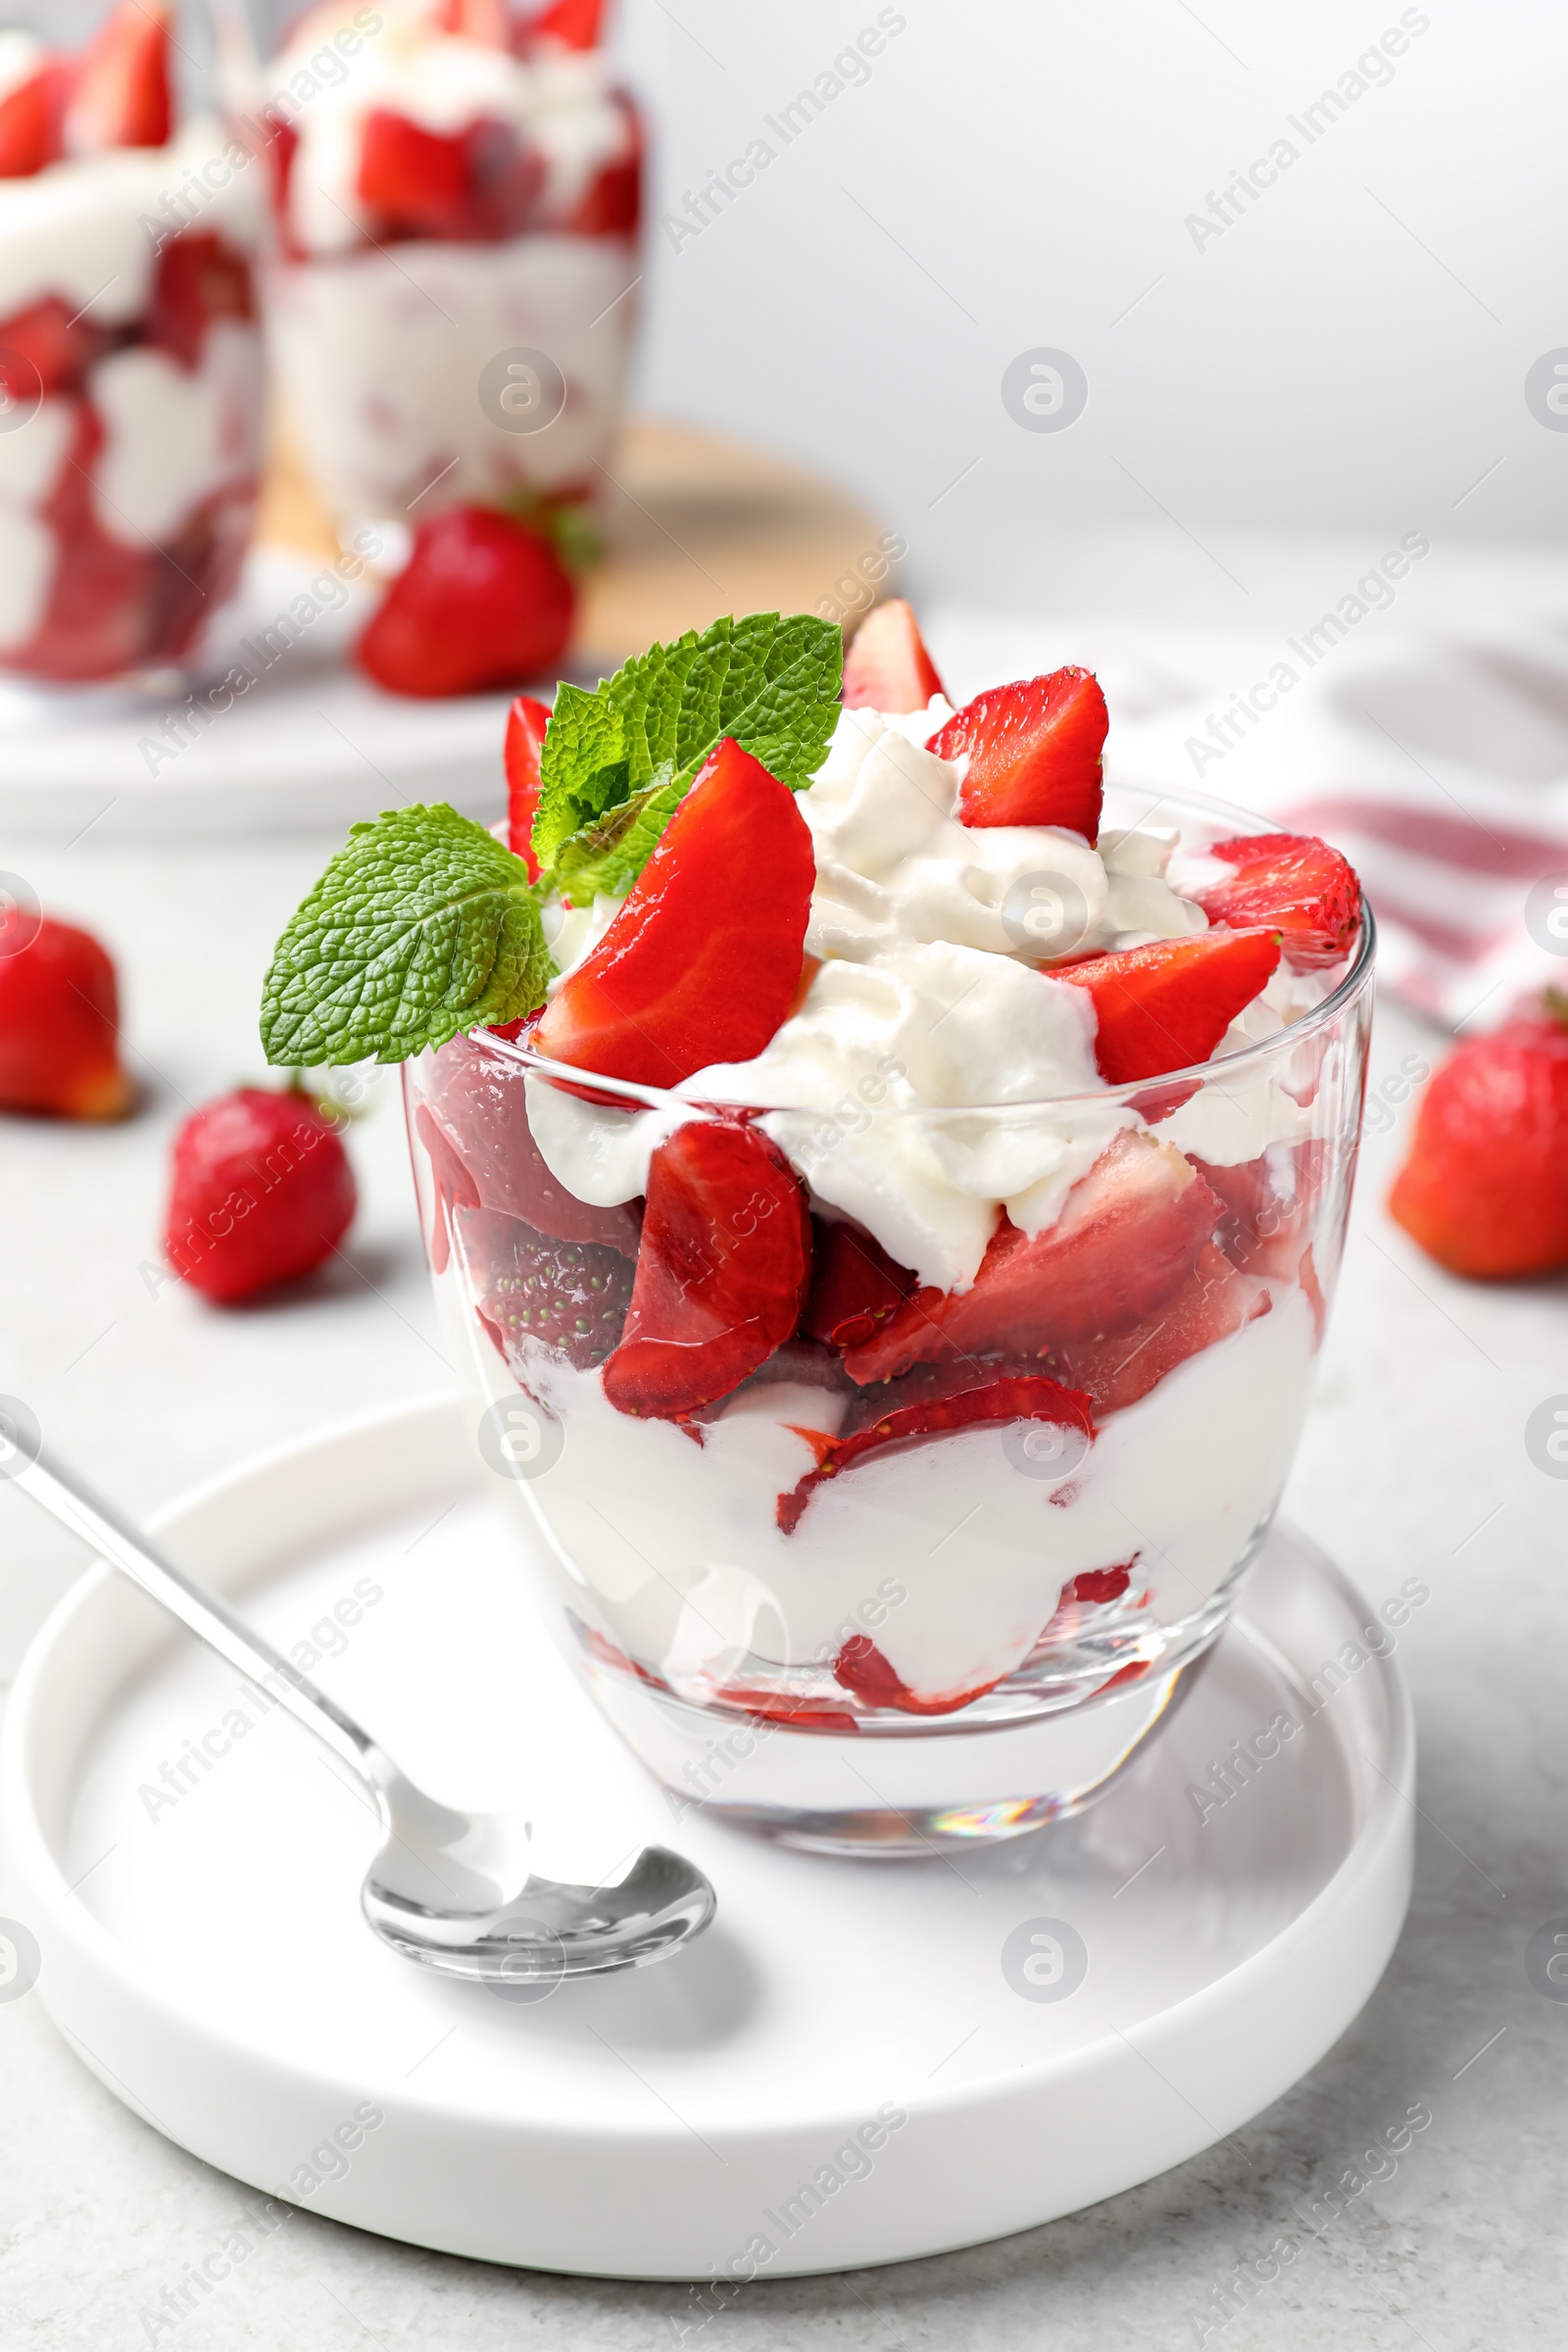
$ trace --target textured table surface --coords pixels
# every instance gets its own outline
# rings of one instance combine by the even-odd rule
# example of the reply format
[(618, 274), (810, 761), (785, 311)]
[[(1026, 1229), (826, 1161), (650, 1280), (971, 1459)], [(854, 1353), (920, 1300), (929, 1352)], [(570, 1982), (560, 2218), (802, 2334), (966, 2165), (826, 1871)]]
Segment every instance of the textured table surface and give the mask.
[[(1523, 1434), (1533, 1408), (1568, 1386), (1568, 1290), (1558, 1284), (1485, 1293), (1449, 1282), (1417, 1256), (1381, 1209), (1400, 1137), (1394, 1125), (1368, 1139), (1353, 1237), (1288, 1508), (1376, 1600), (1413, 1575), (1432, 1589), (1399, 1639), (1422, 1739), (1417, 1886), (1408, 1925), (1386, 1978), (1359, 2021), (1303, 2083), (1229, 2140), (1177, 2172), (1074, 2218), (964, 2253), (866, 2274), (755, 2285), (701, 2330), (704, 2352), (732, 2345), (1053, 2346), (1430, 2347), (1436, 2352), (1561, 2340), (1563, 2093), (1568, 2009), (1532, 1988), (1524, 1958), (1532, 1933), (1568, 1911), (1563, 1812), (1568, 1487), (1534, 1466)], [(70, 851), (9, 845), (47, 906), (91, 923), (119, 955), (143, 1110), (130, 1124), (96, 1133), (14, 1120), (0, 1125), (0, 1390), (31, 1398), (58, 1445), (134, 1511), (146, 1511), (261, 1446), (444, 1381), (418, 1249), (394, 1081), (384, 1080), (353, 1141), (364, 1206), (349, 1249), (319, 1288), (289, 1303), (220, 1315), (156, 1271), (167, 1140), (187, 1105), (260, 1069), (253, 1011), (270, 939), (323, 859), (320, 840), (97, 846), (89, 836)], [(145, 2313), (220, 2235), (240, 2192), (138, 2122), (84, 2072), (29, 1996), (0, 2008), (0, 2341), (38, 2352), (147, 2343)], [(179, 2326), (156, 2334), (202, 2352), (352, 2347), (652, 2346), (690, 2341), (703, 2315), (685, 2290), (506, 2273), (379, 2241), (301, 2213)], [(9, 1686), (27, 1641), (84, 1560), (0, 1484), (0, 1686)], [(1442, 1042), (1386, 1004), (1376, 1032), (1373, 1095), (1407, 1056), (1436, 1061)], [(1419, 2102), (1432, 2119), (1378, 2182), (1361, 2160)], [(1271, 2244), (1320, 2230), (1272, 2280)]]

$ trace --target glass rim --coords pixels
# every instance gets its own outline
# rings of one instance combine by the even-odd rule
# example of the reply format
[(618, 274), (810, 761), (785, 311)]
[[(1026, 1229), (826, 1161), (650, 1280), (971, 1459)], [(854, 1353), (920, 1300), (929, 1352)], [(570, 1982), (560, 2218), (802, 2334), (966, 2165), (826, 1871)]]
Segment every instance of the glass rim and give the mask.
[[(1146, 1078), (1093, 1089), (1001, 1102), (947, 1104), (875, 1105), (861, 1110), (866, 1119), (947, 1119), (979, 1113), (1020, 1113), (1079, 1107), (1117, 1105), (1134, 1107), (1157, 1089), (1253, 1074), (1271, 1056), (1278, 1056), (1329, 1029), (1370, 985), (1375, 963), (1377, 934), (1372, 909), (1363, 897), (1357, 943), (1347, 969), (1333, 990), (1317, 1004), (1275, 1034), (1218, 1057)], [(789, 1114), (819, 1118), (833, 1117), (835, 1105), (768, 1104), (691, 1095), (659, 1085), (615, 1078), (540, 1054), (521, 1041), (504, 1038), (484, 1027), (459, 1034), (523, 1073), (623, 1099), (626, 1108), (704, 1110)], [(1106, 788), (1118, 793), (1150, 793), (1152, 805), (1138, 826), (1110, 828), (1136, 831), (1151, 823), (1160, 803), (1222, 820), (1240, 833), (1278, 833), (1279, 824), (1211, 795), (1113, 778)]]

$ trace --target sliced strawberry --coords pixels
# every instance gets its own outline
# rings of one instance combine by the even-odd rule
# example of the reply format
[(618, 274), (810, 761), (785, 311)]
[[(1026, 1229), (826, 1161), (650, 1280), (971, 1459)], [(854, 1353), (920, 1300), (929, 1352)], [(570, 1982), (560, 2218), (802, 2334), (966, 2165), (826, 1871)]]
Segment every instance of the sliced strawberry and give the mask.
[(804, 1193), (783, 1155), (763, 1134), (735, 1121), (690, 1121), (653, 1152), (631, 1307), (624, 1338), (604, 1369), (605, 1395), (622, 1412), (668, 1418), (686, 1414), (731, 1392), (794, 1332), (810, 1276), (810, 1228)]
[(1353, 947), (1360, 927), (1362, 899), (1358, 877), (1343, 856), (1320, 839), (1281, 833), (1238, 838), (1214, 845), (1208, 854), (1235, 868), (1231, 877), (1191, 894), (1214, 923), (1237, 929), (1265, 925), (1282, 931), (1285, 959), (1295, 969), (1320, 968), (1342, 960)]
[(527, 865), (530, 881), (538, 881), (541, 870), (531, 845), (541, 787), (541, 752), (551, 713), (548, 706), (525, 694), (514, 699), (509, 713), (505, 738), (504, 759), (508, 792), (509, 846)]
[(0, 373), (13, 400), (28, 404), (38, 398), (80, 391), (87, 371), (110, 348), (110, 335), (58, 296), (48, 296), (0, 322)]
[(1314, 1205), (1332, 1171), (1332, 1152), (1328, 1142), (1314, 1138), (1296, 1145), (1276, 1144), (1250, 1162), (1214, 1166), (1195, 1156), (1193, 1164), (1225, 1205), (1227, 1212), (1214, 1236), (1229, 1258), (1244, 1271), (1295, 1277), (1309, 1233)]
[(158, 0), (120, 0), (83, 55), (76, 72), (67, 118), (66, 138), (70, 153), (84, 154), (119, 148), (160, 148), (169, 142), (172, 121), (170, 63), (172, 8)]
[(1072, 667), (988, 691), (966, 706), (929, 740), (927, 748), (945, 760), (969, 759), (959, 796), (959, 817), (969, 826), (1058, 826), (1097, 841), (1102, 796), (1102, 754), (1109, 721), (1103, 696), (1092, 672)]
[(117, 676), (137, 665), (147, 647), (149, 606), (161, 559), (151, 546), (129, 546), (103, 531), (94, 501), (93, 476), (104, 443), (104, 428), (89, 402), (79, 402), (69, 455), (52, 492), (38, 511), (52, 529), (57, 554), (41, 623), (28, 643), (12, 656), (13, 664), (33, 674), (67, 681)]
[(386, 691), (416, 697), (446, 697), (513, 686), (521, 679), (555, 671), (569, 638), (577, 600), (573, 584), (551, 541), (498, 512), (455, 504), (418, 527), (409, 562), (359, 640), (359, 665)]
[(1134, 1326), (1109, 1335), (1092, 1334), (1068, 1343), (1048, 1359), (1059, 1377), (1079, 1385), (1093, 1399), (1096, 1417), (1105, 1418), (1144, 1397), (1175, 1367), (1270, 1310), (1271, 1293), (1258, 1278), (1239, 1272), (1219, 1249), (1205, 1242), (1195, 1263), (1155, 1312)]
[(870, 1234), (847, 1222), (815, 1219), (814, 1277), (802, 1328), (813, 1339), (842, 1350), (866, 1345), (879, 1325), (889, 1320), (916, 1285), (916, 1276), (896, 1263)]
[(131, 1090), (120, 1060), (117, 978), (111, 958), (92, 934), (49, 917), (27, 919), (13, 908), (9, 924), (0, 925), (0, 1108), (93, 1120), (117, 1118), (130, 1106)]
[(540, 1054), (619, 1079), (667, 1088), (711, 1063), (750, 1061), (771, 1040), (787, 1013), (799, 983), (815, 867), (811, 837), (791, 791), (728, 737), (721, 742), (678, 807), (619, 912), (595, 950), (564, 981), (533, 1034)]
[(1083, 1572), (1068, 1582), (1061, 1593), (1061, 1601), (1089, 1605), (1104, 1605), (1121, 1597), (1128, 1589), (1132, 1572), (1140, 1555), (1136, 1553), (1126, 1561), (1102, 1570)]
[(925, 710), (933, 697), (946, 693), (921, 638), (910, 605), (903, 599), (892, 599), (874, 608), (859, 625), (845, 660), (841, 700), (845, 709), (868, 708), (889, 714)]
[(922, 1442), (971, 1426), (1038, 1420), (1077, 1429), (1094, 1439), (1093, 1400), (1085, 1394), (1031, 1371), (983, 1363), (920, 1371), (894, 1389), (855, 1399), (844, 1429), (819, 1464), (777, 1501), (776, 1520), (784, 1534), (795, 1532), (816, 1488), (876, 1450)]
[(75, 69), (64, 60), (49, 59), (28, 79), (12, 88), (0, 102), (0, 178), (31, 176), (62, 158), (65, 152), (65, 116)]
[(249, 259), (216, 233), (184, 234), (171, 240), (160, 253), (148, 318), (147, 340), (170, 353), (188, 371), (201, 365), (208, 326), (220, 318), (250, 320), (257, 315)]
[(605, 0), (553, 0), (532, 20), (527, 27), (530, 40), (542, 39), (575, 51), (591, 51), (600, 45)]
[(602, 167), (569, 214), (559, 223), (564, 232), (585, 236), (634, 236), (641, 220), (644, 142), (640, 117), (631, 102), (617, 93), (614, 100), (626, 124), (626, 147), (623, 155)]
[(639, 1219), (631, 1205), (599, 1206), (580, 1200), (551, 1174), (530, 1132), (521, 1071), (498, 1065), (496, 1056), (463, 1037), (442, 1048), (436, 1057), (430, 1106), (421, 1104), (417, 1129), (434, 1155), (436, 1145), (425, 1124), (427, 1119), (464, 1173), (464, 1191), (454, 1190), (454, 1197), (526, 1222), (541, 1234), (560, 1241), (609, 1247), (629, 1258), (637, 1253)]
[(520, 144), (510, 124), (480, 118), (452, 133), (436, 133), (388, 109), (372, 109), (364, 120), (357, 192), (384, 235), (456, 241), (498, 241), (518, 234), (531, 222), (546, 176), (543, 157)]
[(547, 1239), (516, 1218), (482, 1210), (466, 1212), (461, 1219), (464, 1252), (479, 1294), (478, 1318), (505, 1361), (515, 1370), (525, 1366), (527, 1345), (535, 1342), (566, 1356), (578, 1370), (593, 1369), (605, 1361), (621, 1338), (632, 1292), (633, 1271), (623, 1254), (594, 1244)]
[(1280, 962), (1280, 941), (1275, 931), (1214, 931), (1112, 953), (1058, 970), (1051, 977), (1089, 992), (1097, 1010), (1096, 1056), (1101, 1075), (1114, 1086), (1155, 1077), (1206, 1061), (1234, 1018), (1258, 995)]
[[(825, 1396), (850, 1397), (856, 1394), (835, 1351), (822, 1344), (797, 1336), (781, 1344), (730, 1396), (693, 1410), (688, 1420), (698, 1428), (721, 1417), (736, 1396), (783, 1384), (818, 1391)], [(832, 1441), (824, 1432), (787, 1423), (818, 1449)], [(836, 1418), (830, 1410), (822, 1418)]]
[(1004, 1675), (960, 1690), (919, 1696), (900, 1679), (887, 1657), (864, 1636), (852, 1636), (842, 1646), (833, 1665), (834, 1678), (844, 1689), (852, 1691), (868, 1705), (890, 1708), (908, 1714), (934, 1716), (954, 1713), (996, 1687)]
[(1453, 1273), (1480, 1279), (1501, 1279), (1544, 1272), (1568, 1263), (1568, 1028), (1558, 1019), (1524, 1016), (1486, 1036), (1466, 1040), (1426, 1085), (1407, 1159), (1388, 1199), (1392, 1215), (1431, 1256)]
[(1098, 1334), (1125, 1332), (1149, 1319), (1190, 1272), (1222, 1213), (1222, 1205), (1179, 1152), (1136, 1130), (1123, 1131), (1071, 1192), (1058, 1222), (1030, 1238), (1005, 1219), (992, 1240), (970, 1291), (960, 1294), (919, 1289), (873, 1339), (846, 1354), (845, 1368), (858, 1385), (882, 1380), (915, 1364), (1002, 1351), (1030, 1358)]

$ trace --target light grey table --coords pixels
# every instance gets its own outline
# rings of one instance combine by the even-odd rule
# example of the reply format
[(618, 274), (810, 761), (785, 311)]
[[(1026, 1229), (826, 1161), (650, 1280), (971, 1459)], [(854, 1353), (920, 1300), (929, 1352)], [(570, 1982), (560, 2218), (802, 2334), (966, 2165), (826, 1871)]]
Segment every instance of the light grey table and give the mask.
[[(1072, 2219), (962, 2254), (849, 2277), (757, 2284), (697, 2336), (688, 2291), (507, 2273), (390, 2244), (301, 2212), (161, 2343), (195, 2352), (358, 2347), (678, 2346), (1111, 2347), (1223, 2344), (1225, 2352), (1424, 2345), (1446, 2352), (1561, 2341), (1568, 2009), (1533, 1989), (1524, 1963), (1532, 1932), (1567, 1911), (1563, 1679), (1568, 1668), (1568, 1485), (1542, 1474), (1523, 1444), (1532, 1408), (1568, 1386), (1568, 1285), (1484, 1291), (1446, 1280), (1407, 1245), (1381, 1208), (1401, 1140), (1396, 1129), (1368, 1139), (1352, 1242), (1288, 1508), (1376, 1600), (1414, 1574), (1433, 1591), (1400, 1639), (1422, 1738), (1417, 1886), (1407, 1932), (1363, 2017), (1302, 2084), (1226, 2143), (1172, 2174)], [(395, 1084), (389, 1075), (353, 1142), (364, 1205), (350, 1248), (311, 1298), (221, 1314), (157, 1273), (168, 1140), (187, 1105), (262, 1069), (254, 1019), (258, 983), (275, 931), (323, 861), (320, 840), (102, 846), (88, 836), (70, 851), (5, 845), (51, 909), (89, 922), (119, 955), (143, 1110), (129, 1125), (98, 1132), (0, 1121), (0, 1390), (32, 1399), (61, 1448), (138, 1513), (261, 1446), (445, 1380), (419, 1256)], [(145, 2345), (145, 2313), (221, 2232), (241, 2191), (139, 2123), (79, 2067), (31, 1996), (0, 2006), (0, 2343), (36, 2352)], [(0, 1484), (0, 1683), (84, 1560)], [(1361, 2153), (1419, 2101), (1433, 2116), (1390, 2179), (1348, 2195)], [(1374, 1087), (1408, 1054), (1438, 1059), (1442, 1043), (1385, 1004), (1376, 1034)], [(1267, 2285), (1269, 2247), (1337, 2182), (1344, 2213)]]

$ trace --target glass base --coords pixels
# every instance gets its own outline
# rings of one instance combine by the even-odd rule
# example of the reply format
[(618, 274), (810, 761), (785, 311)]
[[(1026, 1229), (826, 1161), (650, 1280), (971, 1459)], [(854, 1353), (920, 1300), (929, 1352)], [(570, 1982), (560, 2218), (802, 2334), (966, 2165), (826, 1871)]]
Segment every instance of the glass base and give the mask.
[(676, 1827), (697, 1811), (776, 1842), (818, 1853), (904, 1860), (1017, 1838), (1085, 1809), (1127, 1769), (1195, 1685), (1220, 1629), (1173, 1671), (1128, 1684), (1066, 1710), (1011, 1725), (909, 1732), (874, 1740), (757, 1718), (723, 1720), (604, 1667), (593, 1674), (595, 1696), (616, 1730), (661, 1782)]

